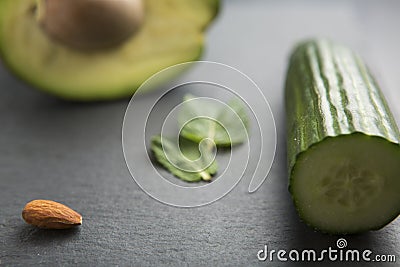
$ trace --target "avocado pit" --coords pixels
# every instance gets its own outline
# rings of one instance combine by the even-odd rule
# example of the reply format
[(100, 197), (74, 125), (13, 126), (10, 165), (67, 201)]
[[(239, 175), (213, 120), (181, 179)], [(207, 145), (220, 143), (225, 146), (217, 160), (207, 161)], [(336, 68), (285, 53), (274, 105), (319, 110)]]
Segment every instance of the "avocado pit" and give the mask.
[(51, 37), (57, 41), (74, 49), (94, 50), (114, 47), (117, 46), (130, 37), (141, 28), (144, 18), (144, 9), (142, 0), (38, 0), (37, 17), (39, 23), (44, 31)]

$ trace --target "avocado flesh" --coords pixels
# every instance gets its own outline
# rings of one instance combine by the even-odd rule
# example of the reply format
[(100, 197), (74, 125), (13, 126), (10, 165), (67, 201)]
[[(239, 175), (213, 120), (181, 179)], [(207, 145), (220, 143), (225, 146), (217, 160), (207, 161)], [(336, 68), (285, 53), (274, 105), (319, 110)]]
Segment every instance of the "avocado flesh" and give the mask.
[(0, 5), (0, 54), (4, 62), (15, 74), (36, 87), (50, 93), (66, 99), (79, 100), (100, 100), (120, 98), (132, 95), (141, 84), (152, 75), (165, 68), (179, 63), (196, 60), (200, 57), (204, 41), (203, 34), (204, 29), (217, 13), (218, 5), (218, 0), (145, 0), (145, 20), (140, 30), (136, 34), (119, 46), (107, 50), (91, 51), (84, 51), (73, 49), (53, 39), (45, 33), (37, 21), (35, 12), (36, 0), (1, 0)]

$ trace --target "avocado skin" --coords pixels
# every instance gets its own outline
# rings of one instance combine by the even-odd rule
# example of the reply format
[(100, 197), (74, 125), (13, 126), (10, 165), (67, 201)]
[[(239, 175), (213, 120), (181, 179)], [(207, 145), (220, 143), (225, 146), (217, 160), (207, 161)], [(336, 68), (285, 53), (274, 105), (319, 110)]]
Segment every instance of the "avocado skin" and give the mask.
[[(129, 85), (121, 87), (110, 87), (109, 89), (96, 91), (86, 92), (83, 86), (80, 90), (75, 90), (75, 92), (71, 92), (57, 86), (47, 86), (42, 83), (40, 77), (35, 77), (34, 79), (23, 73), (13, 64), (7, 59), (7, 52), (4, 48), (4, 36), (2, 24), (4, 23), (2, 18), (4, 15), (2, 11), (7, 10), (14, 2), (12, 1), (19, 2), (14, 0), (4, 0), (0, 2), (0, 64), (2, 63), (14, 76), (28, 84), (34, 88), (64, 100), (78, 102), (104, 101), (125, 98), (132, 96), (134, 93), (147, 78), (151, 77), (151, 74), (148, 77), (139, 79), (135, 82), (131, 82)], [(211, 7), (212, 13), (210, 18), (201, 29), (202, 35), (204, 32), (219, 13), (221, 6), (221, 0), (204, 0), (205, 3)], [(199, 60), (203, 54), (204, 48), (204, 38), (201, 38), (197, 47), (187, 57), (184, 61), (179, 60), (174, 64)], [(162, 67), (153, 73), (154, 74), (163, 69)], [(78, 83), (76, 87), (77, 88), (81, 87)]]

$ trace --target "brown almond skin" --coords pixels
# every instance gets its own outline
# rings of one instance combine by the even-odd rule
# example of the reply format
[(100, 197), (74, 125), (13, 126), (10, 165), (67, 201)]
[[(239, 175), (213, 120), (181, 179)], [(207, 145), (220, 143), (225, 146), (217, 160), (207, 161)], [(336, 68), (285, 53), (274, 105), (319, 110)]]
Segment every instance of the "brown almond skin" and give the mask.
[(82, 216), (78, 213), (66, 206), (57, 202), (49, 200), (34, 200), (26, 204), (26, 205), (22, 212), (22, 216), (25, 221), (29, 224), (36, 226), (40, 228), (51, 229), (66, 229), (74, 227), (82, 224)]

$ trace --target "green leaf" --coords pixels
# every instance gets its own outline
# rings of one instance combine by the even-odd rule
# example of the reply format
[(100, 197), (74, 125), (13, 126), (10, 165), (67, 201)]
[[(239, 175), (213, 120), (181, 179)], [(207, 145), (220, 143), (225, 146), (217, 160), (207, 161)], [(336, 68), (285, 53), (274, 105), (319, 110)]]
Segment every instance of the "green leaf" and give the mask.
[(215, 154), (213, 150), (210, 150), (210, 144), (206, 141), (199, 144), (183, 138), (175, 140), (169, 138), (158, 136), (153, 136), (151, 143), (151, 148), (158, 162), (169, 171), (176, 176), (185, 181), (192, 182), (196, 182), (202, 180), (210, 180), (217, 171), (217, 164), (215, 160)]
[(207, 138), (211, 139), (217, 146), (229, 146), (242, 143), (247, 140), (248, 136), (249, 120), (244, 103), (240, 99), (235, 98), (228, 102), (228, 104), (220, 103), (212, 99), (202, 98), (197, 98), (192, 95), (186, 95), (179, 115), (178, 121), (181, 128), (180, 135), (195, 142), (199, 142), (204, 139)]

